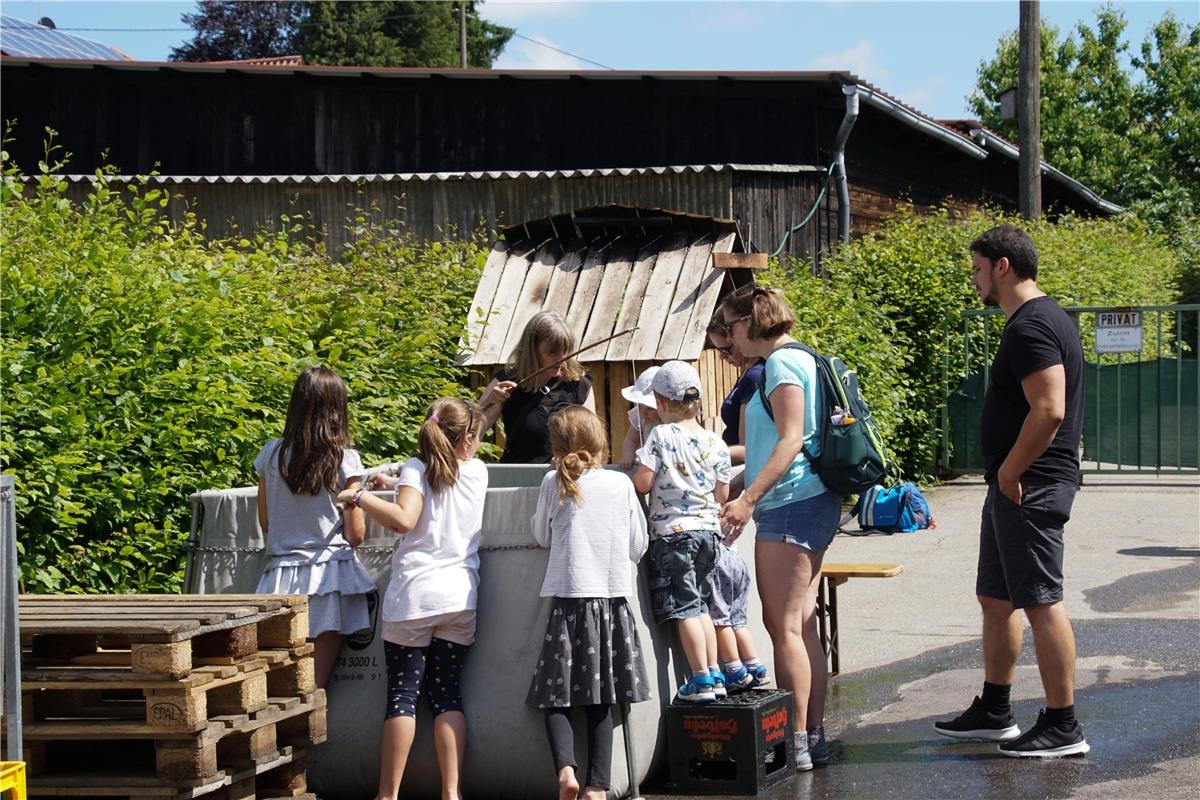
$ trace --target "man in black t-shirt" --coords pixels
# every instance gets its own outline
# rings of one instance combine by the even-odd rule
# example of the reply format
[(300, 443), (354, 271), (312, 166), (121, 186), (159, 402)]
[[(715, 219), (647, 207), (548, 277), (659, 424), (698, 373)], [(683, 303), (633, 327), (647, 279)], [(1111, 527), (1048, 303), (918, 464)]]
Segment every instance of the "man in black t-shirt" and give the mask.
[[(1062, 603), (1063, 526), (1069, 518), (1079, 479), (1079, 448), (1083, 409), (1083, 356), (1077, 329), (1062, 308), (1036, 286), (1038, 253), (1026, 232), (1007, 224), (989, 230), (972, 243), (973, 283), (984, 304), (1001, 307), (1007, 320), (991, 370), (981, 416), (982, 443), (988, 491), (983, 508), (976, 591), (983, 613), (984, 689), (967, 711), (953, 720), (936, 722), (935, 731), (951, 738), (998, 740), (1001, 754), (1017, 757), (1048, 757), (1085, 754), (1090, 749), (1074, 714), (1075, 645), (1071, 624)], [(1022, 627), (1017, 611), (1025, 611), (1033, 632), (1047, 705), (1034, 726), (1022, 735), (1012, 715), (1008, 697), (1022, 643)]]

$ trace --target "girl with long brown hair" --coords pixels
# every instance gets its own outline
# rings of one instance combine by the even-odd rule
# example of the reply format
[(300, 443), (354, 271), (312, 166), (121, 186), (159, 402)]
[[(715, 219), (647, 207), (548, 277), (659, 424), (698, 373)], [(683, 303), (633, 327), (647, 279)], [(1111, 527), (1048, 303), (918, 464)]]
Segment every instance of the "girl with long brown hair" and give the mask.
[(257, 502), (259, 523), (266, 542), (269, 560), (255, 592), (267, 594), (304, 594), (309, 596), (309, 639), (315, 642), (315, 676), (318, 687), (326, 686), (345, 635), (370, 627), (367, 594), (376, 587), (352, 550), (364, 541), (365, 523), (361, 510), (338, 507), (335, 494), (344, 488), (356, 491), (362, 484), (363, 467), (358, 452), (350, 447), (346, 385), (335, 372), (323, 366), (305, 369), (296, 379), (290, 398), (283, 435), (264, 444), (253, 464), (259, 477)]
[(548, 737), (558, 779), (560, 800), (574, 800), (579, 793), (570, 708), (583, 706), (586, 714), (589, 761), (583, 798), (602, 800), (609, 789), (613, 731), (612, 704), (650, 699), (651, 686), (643, 661), (635, 619), (626, 598), (634, 593), (633, 566), (648, 548), (645, 517), (630, 480), (623, 472), (603, 470), (607, 457), (605, 426), (595, 414), (582, 406), (567, 406), (550, 417), (548, 429), (555, 467), (543, 480), (532, 525), (534, 540), (551, 551), (540, 596), (554, 598), (543, 645), (525, 703), (545, 712)]
[(475, 633), (480, 538), (488, 475), (485, 465), (475, 457), (484, 416), (473, 402), (442, 397), (430, 405), (418, 435), (418, 455), (404, 464), (398, 477), (373, 475), (369, 487), (395, 490), (393, 500), (348, 489), (338, 499), (361, 508), (375, 520), (400, 536), (393, 553), (391, 578), (383, 604), (383, 633), (388, 679), (388, 692), (381, 748), (378, 800), (396, 800), (415, 734), (417, 705), (423, 696), (430, 705), (444, 800), (458, 799), (461, 767), (466, 745), (466, 726), (461, 693), (461, 672)]

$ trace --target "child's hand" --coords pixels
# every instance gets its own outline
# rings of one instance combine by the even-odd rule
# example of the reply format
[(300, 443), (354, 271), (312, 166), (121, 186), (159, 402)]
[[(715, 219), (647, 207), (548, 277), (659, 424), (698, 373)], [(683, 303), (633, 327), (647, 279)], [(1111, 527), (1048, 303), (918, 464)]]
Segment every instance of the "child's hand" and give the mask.
[(390, 490), (395, 489), (399, 482), (399, 477), (382, 473), (377, 473), (372, 475), (367, 479), (366, 486), (367, 490)]
[(339, 508), (344, 508), (350, 504), (358, 490), (356, 489), (346, 489), (340, 492), (339, 492), (336, 498), (336, 502)]

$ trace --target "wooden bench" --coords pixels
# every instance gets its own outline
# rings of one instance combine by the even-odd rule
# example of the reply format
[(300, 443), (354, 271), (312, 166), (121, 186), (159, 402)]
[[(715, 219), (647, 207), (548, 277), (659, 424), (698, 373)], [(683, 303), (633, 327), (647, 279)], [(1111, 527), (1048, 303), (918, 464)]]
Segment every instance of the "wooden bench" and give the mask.
[(891, 578), (903, 571), (902, 564), (882, 563), (826, 563), (822, 565), (821, 578), (818, 586), (817, 615), (820, 636), (823, 648), (830, 660), (829, 675), (838, 675), (840, 668), (837, 605), (837, 587), (845, 583), (851, 578)]

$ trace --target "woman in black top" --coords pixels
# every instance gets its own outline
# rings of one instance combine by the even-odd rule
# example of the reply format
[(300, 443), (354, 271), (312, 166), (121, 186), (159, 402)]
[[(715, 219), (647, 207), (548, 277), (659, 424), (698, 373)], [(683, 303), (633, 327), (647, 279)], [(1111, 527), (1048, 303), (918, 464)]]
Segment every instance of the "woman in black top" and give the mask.
[(481, 396), (480, 405), (485, 416), (485, 431), (503, 418), (506, 441), (501, 463), (550, 463), (551, 456), (548, 433), (549, 416), (562, 405), (582, 405), (594, 411), (591, 379), (574, 357), (555, 364), (577, 348), (576, 339), (562, 315), (553, 311), (543, 311), (533, 316), (527, 324), (506, 368), (498, 372)]
[(744, 430), (746, 406), (755, 394), (764, 365), (764, 359), (745, 357), (729, 338), (719, 308), (707, 327), (708, 338), (723, 360), (742, 371), (735, 385), (724, 399), (721, 406), (720, 415), (725, 427), (722, 436), (724, 442), (728, 445), (732, 464), (737, 465), (745, 462)]

